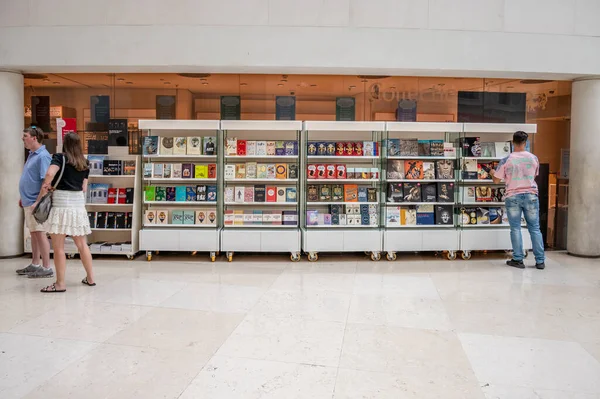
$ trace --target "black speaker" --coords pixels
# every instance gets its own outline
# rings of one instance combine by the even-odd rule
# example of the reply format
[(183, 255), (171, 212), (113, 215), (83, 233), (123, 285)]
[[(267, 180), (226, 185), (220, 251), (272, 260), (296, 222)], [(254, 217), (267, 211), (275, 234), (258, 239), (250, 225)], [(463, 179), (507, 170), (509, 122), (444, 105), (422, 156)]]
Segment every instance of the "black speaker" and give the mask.
[(539, 169), (539, 173), (535, 180), (538, 186), (539, 194), (540, 220), (540, 228), (543, 238), (545, 248), (549, 248), (548, 239), (548, 218), (549, 196), (549, 184), (550, 164), (540, 164)]

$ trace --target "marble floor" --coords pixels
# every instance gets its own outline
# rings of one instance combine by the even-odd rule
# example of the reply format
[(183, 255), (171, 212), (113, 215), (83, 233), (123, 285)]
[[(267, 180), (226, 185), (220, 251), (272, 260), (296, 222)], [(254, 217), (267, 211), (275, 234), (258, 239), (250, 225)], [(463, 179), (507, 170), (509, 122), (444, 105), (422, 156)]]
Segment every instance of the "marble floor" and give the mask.
[(26, 264), (25, 259), (0, 261), (0, 398), (111, 398), (386, 399), (600, 399), (600, 260), (574, 258), (562, 253), (549, 253), (546, 271), (509, 269), (500, 255), (475, 255), (471, 261), (446, 261), (432, 256), (400, 255), (396, 262), (372, 262), (361, 255), (322, 255), (317, 263), (290, 263), (285, 256), (236, 256), (233, 262), (209, 263), (205, 257), (158, 256), (151, 262), (108, 258), (95, 261), (98, 285), (90, 288), (79, 283), (84, 273), (77, 260), (68, 261), (68, 291), (63, 294), (40, 294), (39, 289), (53, 280), (33, 280), (16, 276), (13, 270)]

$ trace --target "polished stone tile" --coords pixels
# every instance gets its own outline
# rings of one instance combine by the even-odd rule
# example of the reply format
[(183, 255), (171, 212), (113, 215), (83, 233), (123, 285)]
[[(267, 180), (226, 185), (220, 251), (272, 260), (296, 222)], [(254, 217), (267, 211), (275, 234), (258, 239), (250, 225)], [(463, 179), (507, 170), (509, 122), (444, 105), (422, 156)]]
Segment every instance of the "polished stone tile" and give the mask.
[(452, 330), (452, 325), (441, 300), (421, 298), (409, 298), (394, 294), (388, 294), (383, 296), (371, 295), (353, 295), (348, 318), (348, 322), (372, 325), (383, 325), (413, 328), (439, 330)]
[(276, 362), (260, 360), (215, 356), (193, 381), (183, 394), (180, 399), (212, 398), (243, 399), (251, 398), (270, 399), (330, 399), (334, 388), (336, 373), (336, 368), (300, 364)]
[(14, 328), (10, 332), (48, 337), (69, 339), (85, 341), (102, 342), (133, 323), (152, 309), (133, 305), (124, 305), (96, 302), (74, 301), (49, 311), (44, 314)]
[(334, 273), (323, 270), (290, 271), (286, 271), (276, 280), (272, 286), (273, 289), (282, 290), (313, 291), (325, 291), (351, 293), (353, 289), (354, 279), (354, 272), (342, 272)]
[(599, 399), (600, 395), (582, 393), (551, 390), (544, 390), (521, 387), (516, 387), (497, 385), (486, 385), (481, 389), (484, 391), (486, 399)]
[(97, 344), (93, 343), (23, 335), (0, 333), (0, 398), (20, 398), (61, 371), (93, 349)]
[(406, 399), (483, 399), (484, 397), (478, 385), (474, 382), (465, 383), (459, 379), (451, 383), (437, 380), (436, 376), (408, 374), (401, 373), (393, 374), (344, 369), (340, 367), (336, 381), (334, 399), (395, 399), (399, 398)]
[(344, 334), (344, 323), (308, 320), (295, 318), (286, 319), (248, 316), (222, 346), (216, 354), (231, 357), (241, 357), (262, 360), (268, 360), (326, 366), (337, 367), (339, 360)]
[(394, 294), (409, 297), (436, 299), (440, 298), (433, 281), (427, 276), (405, 276), (393, 274), (361, 274), (357, 273), (355, 277), (354, 290), (354, 294), (373, 294), (377, 295)]
[(166, 308), (154, 308), (137, 321), (111, 338), (106, 342), (114, 344), (145, 347), (168, 350), (197, 352), (212, 355), (230, 335), (242, 320), (245, 315), (237, 314), (213, 313), (209, 312)]
[(208, 361), (209, 356), (189, 351), (168, 351), (146, 348), (102, 344), (81, 359), (73, 363), (51, 379), (30, 393), (26, 398), (31, 399), (63, 398), (67, 399), (98, 398), (178, 398), (180, 395)]
[(82, 296), (82, 299), (89, 301), (116, 303), (132, 305), (156, 306), (188, 285), (182, 282), (121, 278), (107, 285), (94, 287), (90, 294)]
[(600, 363), (595, 359), (577, 343), (571, 342), (524, 338), (491, 336), (474, 334), (459, 334), (460, 339), (471, 363), (475, 373), (480, 382), (484, 383), (531, 388), (535, 390), (551, 390), (600, 394)]
[(245, 313), (251, 310), (266, 290), (266, 287), (257, 287), (211, 284), (190, 283), (178, 293), (159, 303), (161, 307), (165, 307), (195, 310), (201, 310), (213, 312), (240, 313)]
[(252, 315), (268, 317), (283, 318), (300, 318), (312, 320), (346, 322), (348, 311), (350, 305), (351, 295), (347, 293), (326, 291), (287, 291), (272, 289), (265, 293), (258, 303), (251, 312)]

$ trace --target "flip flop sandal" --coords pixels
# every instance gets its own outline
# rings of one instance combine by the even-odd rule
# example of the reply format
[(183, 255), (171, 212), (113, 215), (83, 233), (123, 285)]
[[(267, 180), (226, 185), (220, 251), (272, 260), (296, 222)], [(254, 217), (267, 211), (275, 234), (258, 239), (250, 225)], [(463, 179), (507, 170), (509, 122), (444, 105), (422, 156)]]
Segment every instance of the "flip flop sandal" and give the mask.
[(59, 293), (66, 292), (66, 289), (61, 290), (57, 290), (55, 284), (52, 284), (40, 290), (40, 292), (45, 293)]
[(84, 278), (81, 282), (86, 285), (91, 286), (96, 286), (96, 283), (90, 283), (88, 282), (87, 278), (88, 277)]

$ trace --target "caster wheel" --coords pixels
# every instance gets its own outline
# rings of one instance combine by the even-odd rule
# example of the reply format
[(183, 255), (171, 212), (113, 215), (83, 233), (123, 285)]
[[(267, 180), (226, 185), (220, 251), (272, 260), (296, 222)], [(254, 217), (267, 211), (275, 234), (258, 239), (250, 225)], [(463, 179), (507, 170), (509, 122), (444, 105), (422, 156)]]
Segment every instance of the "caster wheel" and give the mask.
[(228, 255), (227, 256), (228, 262), (232, 262), (233, 258), (233, 253), (231, 252), (226, 254)]
[(394, 261), (398, 258), (397, 257), (396, 253), (392, 252), (388, 252), (386, 255), (387, 260), (390, 261)]
[(370, 256), (370, 252), (366, 251), (364, 251), (364, 253), (366, 256)]
[(152, 260), (152, 256), (153, 255), (149, 254), (147, 256), (147, 261), (151, 261)]
[(133, 260), (134, 259), (133, 255), (127, 255), (127, 259), (129, 260)]
[(463, 260), (467, 260), (471, 259), (471, 255), (472, 256), (470, 251), (462, 251), (461, 256), (461, 257)]
[(193, 256), (195, 256), (197, 253), (197, 251), (192, 251), (191, 254)]
[(308, 256), (308, 260), (311, 262), (316, 262), (318, 259), (318, 254), (316, 253), (309, 253)]
[(372, 261), (379, 261), (381, 258), (381, 253), (377, 252), (372, 252), (370, 256)]
[(447, 259), (453, 261), (451, 260), (455, 260), (457, 256), (456, 254), (457, 253), (453, 251), (449, 251), (446, 255)]
[(290, 260), (293, 262), (299, 262), (300, 260), (300, 254), (298, 253), (292, 253), (290, 256)]
[(216, 261), (216, 257), (217, 256), (213, 255), (210, 257), (211, 261), (211, 262), (215, 262)]

